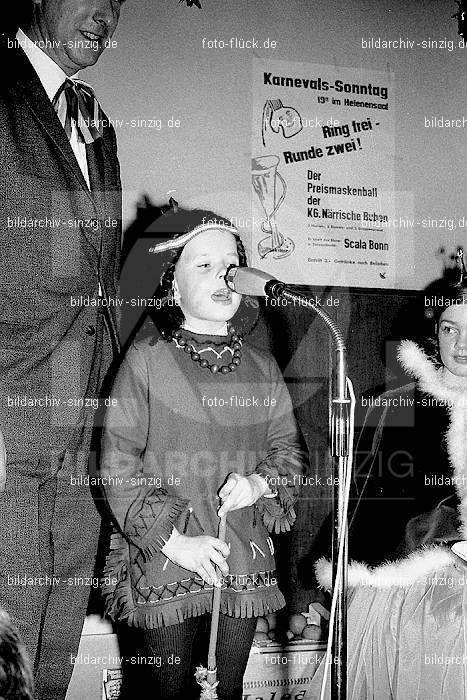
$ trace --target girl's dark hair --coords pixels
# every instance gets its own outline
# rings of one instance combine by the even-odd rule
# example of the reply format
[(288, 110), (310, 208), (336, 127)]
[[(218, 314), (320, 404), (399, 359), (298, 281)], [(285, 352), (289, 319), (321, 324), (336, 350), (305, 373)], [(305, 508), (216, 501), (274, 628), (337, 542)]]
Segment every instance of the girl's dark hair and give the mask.
[[(156, 305), (149, 314), (158, 332), (164, 339), (169, 340), (173, 331), (178, 329), (184, 321), (184, 316), (180, 307), (173, 303), (172, 288), (176, 264), (180, 257), (184, 247), (173, 250), (154, 254), (158, 275), (160, 282), (153, 296), (156, 301)], [(190, 210), (178, 208), (177, 210), (171, 209), (158, 218), (147, 232), (158, 234), (165, 240), (174, 240), (198, 226), (203, 224), (210, 223), (228, 226), (233, 226), (229, 220), (209, 210), (196, 209)], [(259, 305), (257, 301), (243, 295), (239, 308), (230, 323), (235, 329), (237, 333), (243, 336), (252, 331), (257, 322)], [(231, 232), (236, 241), (240, 267), (247, 267), (247, 260), (245, 250), (242, 242), (238, 234)], [(153, 340), (158, 339), (155, 333)]]

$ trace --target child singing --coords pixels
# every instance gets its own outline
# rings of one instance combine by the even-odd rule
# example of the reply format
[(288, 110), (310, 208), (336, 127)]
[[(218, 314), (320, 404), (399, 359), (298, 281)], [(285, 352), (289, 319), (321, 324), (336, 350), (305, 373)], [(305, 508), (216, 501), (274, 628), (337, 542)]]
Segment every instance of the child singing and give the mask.
[[(159, 222), (159, 231), (169, 239), (151, 248), (151, 255), (170, 255), (157, 294), (163, 301), (154, 337), (135, 342), (126, 355), (115, 382), (104, 428), (101, 471), (106, 493), (116, 524), (105, 571), (108, 584), (103, 587), (107, 612), (112, 619), (143, 630), (144, 653), (161, 661), (151, 665), (153, 697), (165, 700), (200, 698), (193, 679), (194, 665), (206, 662), (205, 635), (209, 626), (214, 584), (223, 589), (217, 651), (218, 697), (223, 700), (241, 700), (243, 678), (258, 617), (282, 608), (286, 602), (277, 584), (272, 534), (288, 531), (295, 520), (294, 503), (305, 460), (298, 436), (290, 398), (276, 362), (266, 350), (257, 350), (244, 341), (242, 330), (232, 323), (242, 319), (246, 308), (241, 296), (229, 290), (224, 278), (229, 265), (246, 266), (245, 251), (236, 230), (228, 221), (204, 210), (179, 210), (166, 213)], [(226, 542), (217, 539), (219, 516), (227, 514)], [(179, 664), (167, 663), (172, 654), (180, 659)]]

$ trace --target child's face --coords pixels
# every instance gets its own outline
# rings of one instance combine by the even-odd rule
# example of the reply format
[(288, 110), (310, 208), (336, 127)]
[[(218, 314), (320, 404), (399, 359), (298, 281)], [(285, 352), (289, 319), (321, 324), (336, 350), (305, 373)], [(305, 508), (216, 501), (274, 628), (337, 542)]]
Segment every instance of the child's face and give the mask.
[(439, 348), (441, 359), (446, 369), (453, 375), (461, 379), (460, 381), (467, 385), (467, 306), (463, 304), (448, 307), (441, 315), (439, 324), (438, 333)]
[(227, 288), (224, 278), (229, 265), (239, 263), (236, 240), (232, 234), (222, 229), (212, 229), (199, 234), (186, 244), (176, 264), (174, 278), (174, 289), (185, 318), (186, 325), (192, 329), (201, 332), (214, 332), (234, 316), (240, 304), (241, 296)]

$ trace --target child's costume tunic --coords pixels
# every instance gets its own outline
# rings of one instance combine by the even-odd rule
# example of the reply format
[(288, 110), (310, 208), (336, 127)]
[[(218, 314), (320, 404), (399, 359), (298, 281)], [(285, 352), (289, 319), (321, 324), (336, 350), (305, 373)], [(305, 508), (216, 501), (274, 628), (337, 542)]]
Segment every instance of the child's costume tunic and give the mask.
[[(104, 589), (107, 613), (114, 619), (139, 627), (169, 626), (211, 610), (213, 587), (193, 572), (176, 565), (160, 552), (175, 527), (188, 536), (207, 535), (217, 537), (219, 500), (217, 494), (229, 473), (236, 472), (246, 476), (256, 473), (265, 478), (275, 498), (261, 497), (255, 505), (228, 512), (226, 539), (231, 548), (228, 558), (229, 575), (222, 578), (221, 612), (236, 617), (262, 616), (283, 607), (285, 600), (277, 585), (274, 556), (274, 545), (269, 533), (288, 531), (296, 518), (293, 507), (305, 461), (299, 440), (290, 398), (277, 365), (271, 355), (243, 343), (241, 364), (233, 374), (214, 373), (194, 362), (188, 353), (172, 342), (146, 340), (136, 342), (129, 350), (117, 376), (106, 418), (102, 453), (101, 476), (109, 504), (118, 526), (113, 534), (105, 572)], [(188, 346), (200, 352), (210, 363), (227, 364), (232, 360), (226, 336), (205, 336), (182, 331)]]

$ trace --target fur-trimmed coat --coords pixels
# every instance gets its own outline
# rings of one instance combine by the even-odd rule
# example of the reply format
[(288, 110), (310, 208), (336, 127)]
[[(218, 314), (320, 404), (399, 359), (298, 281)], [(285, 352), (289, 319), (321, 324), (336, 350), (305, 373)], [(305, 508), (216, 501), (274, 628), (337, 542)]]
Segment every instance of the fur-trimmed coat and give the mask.
[[(384, 587), (396, 585), (405, 586), (457, 559), (449, 547), (456, 541), (467, 540), (467, 391), (449, 385), (430, 357), (413, 341), (403, 341), (399, 349), (399, 360), (406, 371), (415, 378), (413, 383), (385, 393), (376, 399), (368, 400), (370, 404), (355, 452), (353, 486), (354, 493), (349, 510), (349, 557), (348, 584)], [(326, 589), (330, 587), (331, 576), (329, 563), (322, 559), (316, 565), (317, 578)]]

